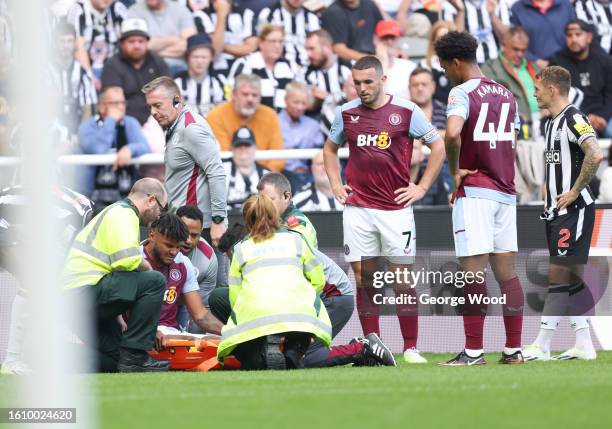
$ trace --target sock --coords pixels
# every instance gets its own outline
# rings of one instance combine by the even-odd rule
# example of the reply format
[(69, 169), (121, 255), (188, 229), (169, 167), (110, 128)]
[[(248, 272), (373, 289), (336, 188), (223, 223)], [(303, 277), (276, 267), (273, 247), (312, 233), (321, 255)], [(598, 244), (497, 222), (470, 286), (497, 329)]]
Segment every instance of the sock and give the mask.
[(364, 336), (373, 332), (378, 335), (380, 333), (379, 320), (379, 313), (377, 308), (373, 301), (373, 295), (380, 292), (380, 291), (371, 287), (356, 287), (357, 295), (357, 301), (356, 299), (358, 313)]
[(465, 352), (468, 356), (472, 358), (476, 358), (480, 356), (480, 355), (484, 353), (484, 350), (482, 349), (470, 349), (466, 348), (465, 351)]
[(25, 320), (28, 316), (28, 307), (26, 298), (17, 293), (12, 304), (11, 313), (8, 342), (5, 363), (16, 361), (20, 359), (21, 357), (23, 341), (24, 341)]
[(506, 304), (503, 309), (503, 317), (506, 335), (506, 339), (505, 348), (520, 349), (521, 345), (521, 339), (523, 315), (524, 297), (523, 292), (519, 278), (516, 277), (500, 284), (501, 293), (506, 295)]
[(464, 330), (466, 339), (465, 350), (483, 350), (483, 335), (484, 323), (486, 315), (487, 305), (480, 303), (470, 303), (470, 297), (487, 296), (486, 282), (475, 282), (473, 283), (467, 283), (464, 287), (464, 295), (466, 298), (466, 302), (463, 307), (463, 314)]
[[(403, 340), (403, 350), (407, 350), (412, 348), (416, 348), (418, 335), (418, 304), (412, 304), (414, 305), (406, 304), (396, 304), (396, 309), (401, 332)], [(406, 289), (406, 288), (396, 290), (396, 297), (400, 293), (416, 297), (416, 289), (412, 288)]]
[(551, 343), (553, 337), (556, 329), (562, 316), (568, 312), (569, 284), (550, 284), (542, 313), (540, 330), (534, 344), (544, 351), (550, 351)]
[(334, 346), (331, 347), (326, 361), (324, 366), (328, 367), (340, 365), (345, 365), (351, 363), (360, 363), (364, 347), (364, 344), (360, 342), (356, 342), (356, 343), (344, 345)]
[(550, 351), (550, 345), (561, 316), (542, 316), (541, 323), (541, 327), (537, 337), (533, 344), (537, 346), (545, 352)]
[(514, 348), (504, 347), (503, 352), (503, 353), (507, 355), (511, 355), (521, 350), (521, 348), (520, 347)]
[(570, 316), (570, 326), (574, 329), (576, 337), (576, 347), (585, 350), (589, 351), (594, 350), (594, 348), (590, 334), (590, 329), (587, 316)]
[(594, 310), (595, 302), (590, 290), (586, 284), (582, 281), (578, 283), (570, 285), (568, 289), (569, 293), (568, 304), (569, 310), (569, 314), (579, 316), (583, 315), (585, 316), (592, 315)]

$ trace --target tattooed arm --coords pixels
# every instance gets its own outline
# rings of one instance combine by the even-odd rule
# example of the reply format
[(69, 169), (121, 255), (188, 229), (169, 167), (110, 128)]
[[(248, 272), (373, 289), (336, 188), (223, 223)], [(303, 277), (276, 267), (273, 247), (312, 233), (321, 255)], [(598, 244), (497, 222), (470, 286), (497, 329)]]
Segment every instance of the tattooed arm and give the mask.
[(580, 193), (591, 181), (595, 175), (600, 163), (603, 159), (603, 154), (595, 137), (589, 137), (580, 146), (585, 155), (580, 173), (573, 187), (569, 192), (559, 195), (557, 199), (557, 207), (560, 209), (566, 208), (574, 202)]

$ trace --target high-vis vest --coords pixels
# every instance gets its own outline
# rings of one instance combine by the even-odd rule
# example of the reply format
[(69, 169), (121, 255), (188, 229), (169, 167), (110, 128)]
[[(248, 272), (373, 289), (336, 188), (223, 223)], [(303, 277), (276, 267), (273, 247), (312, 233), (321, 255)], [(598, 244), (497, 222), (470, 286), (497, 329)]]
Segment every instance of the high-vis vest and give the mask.
[(129, 200), (125, 199), (109, 206), (90, 221), (79, 233), (74, 240), (67, 257), (64, 273), (64, 288), (68, 289), (97, 284), (103, 276), (113, 271), (135, 271), (143, 259), (140, 249), (138, 211)]
[(308, 244), (300, 233), (282, 228), (270, 239), (256, 243), (251, 239), (246, 239), (235, 246), (229, 274), (229, 295), (232, 311), (227, 324), (222, 331), (222, 339), (218, 349), (218, 357), (221, 361), (239, 344), (268, 335), (289, 332), (304, 332), (313, 334), (327, 346), (331, 344), (331, 322), (319, 295), (325, 284), (323, 267), (314, 256)]
[(292, 201), (281, 217), (282, 225), (288, 228), (296, 231), (302, 234), (311, 247), (317, 249), (318, 247), (317, 234), (313, 225), (306, 215), (298, 209)]

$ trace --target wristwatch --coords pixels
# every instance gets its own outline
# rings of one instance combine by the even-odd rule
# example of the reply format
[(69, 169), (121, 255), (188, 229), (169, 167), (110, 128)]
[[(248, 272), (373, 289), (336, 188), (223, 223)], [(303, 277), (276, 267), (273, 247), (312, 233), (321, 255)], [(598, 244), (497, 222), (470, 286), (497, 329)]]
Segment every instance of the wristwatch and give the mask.
[(212, 221), (216, 224), (218, 224), (222, 223), (225, 219), (225, 217), (217, 215), (212, 217)]

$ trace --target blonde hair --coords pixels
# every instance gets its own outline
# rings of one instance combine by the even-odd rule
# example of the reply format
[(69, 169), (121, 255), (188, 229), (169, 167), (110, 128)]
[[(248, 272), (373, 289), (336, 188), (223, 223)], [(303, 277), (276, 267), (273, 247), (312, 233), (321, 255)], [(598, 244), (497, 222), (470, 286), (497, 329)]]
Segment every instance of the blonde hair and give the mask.
[(178, 86), (175, 81), (171, 77), (165, 76), (161, 76), (149, 82), (142, 87), (141, 91), (146, 95), (155, 90), (162, 86), (170, 98), (181, 95), (180, 90)]
[(456, 26), (454, 22), (450, 21), (443, 21), (439, 20), (431, 28), (429, 35), (428, 42), (428, 46), (426, 55), (425, 60), (428, 67), (431, 68), (432, 64), (431, 63), (432, 58), (435, 54), (435, 40), (436, 36), (440, 29), (446, 28), (449, 32), (452, 31), (456, 31)]
[(268, 196), (261, 194), (257, 194), (248, 198), (243, 207), (243, 215), (245, 223), (245, 228), (248, 235), (254, 242), (262, 241), (271, 238), (280, 226), (280, 221), (276, 207), (273, 202)]

